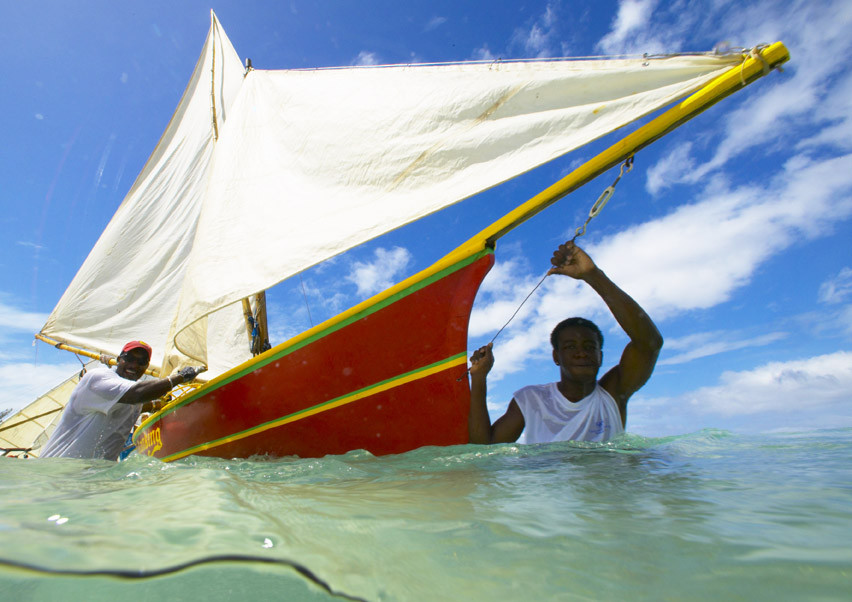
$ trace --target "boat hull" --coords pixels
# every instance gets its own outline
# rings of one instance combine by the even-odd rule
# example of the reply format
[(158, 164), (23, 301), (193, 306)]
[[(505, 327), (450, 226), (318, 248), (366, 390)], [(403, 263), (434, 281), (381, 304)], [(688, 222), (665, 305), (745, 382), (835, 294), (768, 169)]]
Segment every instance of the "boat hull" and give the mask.
[(399, 453), (427, 445), (466, 444), (469, 386), (466, 374), (466, 350), (469, 315), (479, 285), (494, 262), (493, 253), (487, 249), (391, 295), (363, 305), (345, 320), (327, 323), (308, 332), (313, 334), (278, 346), (218, 378), (145, 422), (133, 436), (139, 451), (168, 461), (192, 454), (232, 458), (258, 455), (316, 457), (363, 448), (377, 455)]

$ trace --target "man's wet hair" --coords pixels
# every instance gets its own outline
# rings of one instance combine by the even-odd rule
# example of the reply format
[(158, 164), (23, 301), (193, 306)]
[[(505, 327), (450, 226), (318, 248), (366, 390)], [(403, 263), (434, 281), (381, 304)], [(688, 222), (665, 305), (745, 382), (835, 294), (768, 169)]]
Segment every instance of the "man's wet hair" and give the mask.
[(552, 347), (555, 351), (557, 349), (559, 333), (566, 328), (578, 326), (586, 328), (594, 332), (597, 336), (600, 348), (602, 349), (604, 338), (602, 332), (596, 324), (584, 318), (578, 317), (573, 317), (564, 320), (557, 324), (553, 330), (550, 338)]

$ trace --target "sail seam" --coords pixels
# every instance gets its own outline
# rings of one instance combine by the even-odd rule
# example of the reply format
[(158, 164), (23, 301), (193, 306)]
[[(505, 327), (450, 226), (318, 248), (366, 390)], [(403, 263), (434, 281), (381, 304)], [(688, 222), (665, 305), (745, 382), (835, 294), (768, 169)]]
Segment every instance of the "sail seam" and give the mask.
[(211, 103), (214, 140), (218, 140), (218, 130), (215, 95), (215, 60), (216, 34), (215, 21), (214, 23), (211, 49)]
[(399, 63), (372, 65), (347, 65), (282, 69), (281, 71), (303, 72), (366, 69), (406, 68), (415, 69), (422, 67), (432, 67), (482, 65), (489, 64), (497, 68), (506, 65), (533, 63), (565, 63), (587, 61), (628, 60), (642, 59), (651, 60), (663, 60), (672, 58), (700, 56), (728, 58), (737, 58), (748, 49), (732, 48), (723, 52), (717, 50), (654, 54), (634, 54), (594, 55), (567, 57), (550, 57), (516, 58), (505, 60), (494, 59), (436, 62), (410, 63)]

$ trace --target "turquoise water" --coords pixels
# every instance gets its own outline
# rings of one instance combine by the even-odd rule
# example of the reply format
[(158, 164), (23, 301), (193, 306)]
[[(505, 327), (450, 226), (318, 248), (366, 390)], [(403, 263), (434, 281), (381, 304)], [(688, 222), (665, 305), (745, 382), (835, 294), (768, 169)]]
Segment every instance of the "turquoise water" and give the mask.
[(746, 436), (713, 430), (658, 440), (629, 435), (608, 444), (503, 445), (426, 448), (397, 456), (375, 457), (363, 451), (319, 459), (229, 460), (189, 458), (170, 464), (135, 455), (123, 462), (0, 459), (0, 600), (339, 600), (849, 600), (852, 591), (852, 429)]

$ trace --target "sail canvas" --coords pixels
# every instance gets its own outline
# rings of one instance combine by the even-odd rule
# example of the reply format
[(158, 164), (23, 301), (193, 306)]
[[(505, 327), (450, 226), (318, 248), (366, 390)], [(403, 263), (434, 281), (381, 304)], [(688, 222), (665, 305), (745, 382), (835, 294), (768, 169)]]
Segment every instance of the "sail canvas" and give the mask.
[(93, 350), (115, 353), (127, 339), (143, 338), (155, 347), (152, 364), (166, 372), (184, 363), (204, 363), (214, 377), (248, 358), (240, 300), (361, 243), (523, 173), (681, 98), (743, 59), (740, 55), (704, 55), (609, 60), (492, 62), (444, 65), (408, 65), (284, 71), (246, 70), (214, 15), (208, 37), (186, 92), (149, 161), (43, 329), (42, 334)]

